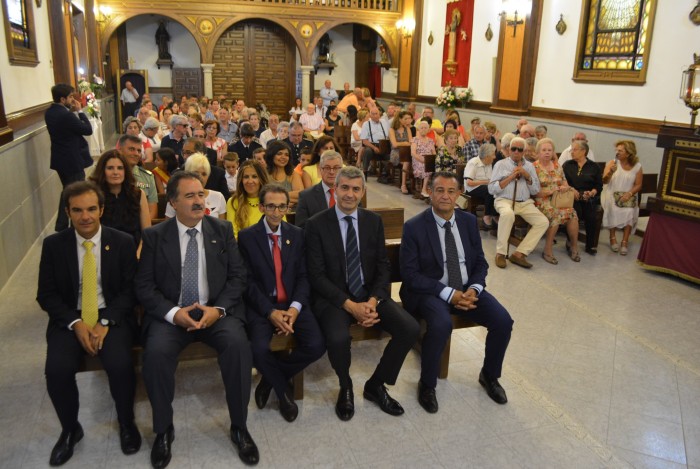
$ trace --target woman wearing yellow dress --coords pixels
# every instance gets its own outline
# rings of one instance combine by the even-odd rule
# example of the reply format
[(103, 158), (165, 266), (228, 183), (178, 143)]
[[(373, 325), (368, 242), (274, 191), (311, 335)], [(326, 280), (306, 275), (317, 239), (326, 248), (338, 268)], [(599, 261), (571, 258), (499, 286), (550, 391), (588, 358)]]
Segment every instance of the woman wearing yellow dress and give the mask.
[(240, 230), (253, 225), (259, 221), (262, 216), (262, 212), (258, 209), (259, 201), (258, 195), (261, 188), (268, 183), (268, 176), (266, 170), (256, 161), (251, 159), (244, 162), (239, 168), (236, 194), (229, 199), (227, 203), (227, 218), (233, 225), (234, 236), (236, 236)]

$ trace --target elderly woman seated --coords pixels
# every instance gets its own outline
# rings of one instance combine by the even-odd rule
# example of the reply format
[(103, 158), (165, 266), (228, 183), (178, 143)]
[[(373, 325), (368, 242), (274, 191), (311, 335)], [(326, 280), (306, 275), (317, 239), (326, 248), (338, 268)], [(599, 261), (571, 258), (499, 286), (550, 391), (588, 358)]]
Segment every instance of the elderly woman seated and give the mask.
[(596, 220), (598, 209), (600, 205), (600, 194), (602, 190), (602, 176), (600, 166), (588, 158), (589, 149), (588, 142), (581, 140), (574, 140), (571, 146), (571, 153), (572, 159), (564, 163), (562, 168), (568, 184), (576, 190), (575, 195), (574, 207), (578, 217), (584, 220), (586, 236), (585, 252), (592, 255), (597, 254), (596, 243)]
[(488, 188), (492, 173), (492, 165), (496, 155), (496, 146), (489, 143), (485, 143), (479, 148), (478, 157), (470, 159), (467, 163), (464, 172), (465, 190), (471, 196), (475, 196), (481, 198), (484, 202), (485, 210), (483, 219), (479, 224), (480, 229), (487, 231), (495, 228), (495, 218), (497, 213), (494, 207), (494, 197), (489, 193)]
[[(217, 217), (221, 219), (226, 219), (226, 200), (223, 194), (217, 191), (208, 189), (204, 189), (205, 201), (204, 211), (206, 215)], [(200, 177), (202, 181), (202, 185), (205, 186), (211, 173), (211, 167), (208, 158), (201, 153), (194, 153), (187, 158), (184, 169), (187, 171), (197, 173)], [(168, 219), (175, 216), (175, 211), (169, 203), (166, 208), (165, 215)]]
[(562, 170), (557, 161), (553, 141), (547, 137), (538, 142), (536, 149), (538, 159), (534, 164), (541, 188), (539, 193), (535, 197), (535, 206), (549, 219), (549, 227), (546, 232), (546, 241), (542, 256), (545, 261), (551, 264), (557, 264), (558, 260), (553, 255), (553, 244), (559, 225), (566, 225), (569, 240), (566, 245), (570, 257), (575, 263), (580, 261), (577, 245), (579, 225), (577, 216), (573, 206), (569, 207), (558, 206), (555, 200), (559, 195), (573, 190), (567, 183)]

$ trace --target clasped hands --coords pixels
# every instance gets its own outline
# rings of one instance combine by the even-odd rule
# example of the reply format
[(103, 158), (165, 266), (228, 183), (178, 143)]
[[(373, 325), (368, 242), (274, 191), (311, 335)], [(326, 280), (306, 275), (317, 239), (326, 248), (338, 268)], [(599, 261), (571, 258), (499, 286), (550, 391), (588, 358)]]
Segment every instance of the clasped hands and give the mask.
[(77, 322), (73, 325), (73, 329), (83, 349), (91, 356), (96, 356), (103, 346), (104, 340), (109, 330), (109, 328), (98, 323), (92, 327), (88, 326), (83, 320)]
[(463, 292), (456, 290), (455, 291), (450, 300), (450, 304), (451, 304), (457, 309), (465, 311), (471, 310), (476, 308), (476, 304), (475, 304), (478, 300), (477, 292), (472, 288), (470, 288)]
[(299, 312), (296, 308), (290, 308), (287, 310), (278, 310), (276, 309), (271, 312), (269, 319), (275, 328), (275, 334), (282, 335), (288, 336), (290, 334), (294, 334), (293, 326), (297, 319)]
[(380, 321), (378, 313), (376, 309), (377, 301), (375, 298), (371, 298), (367, 301), (358, 303), (347, 299), (343, 305), (343, 308), (354, 317), (359, 324), (364, 327), (371, 327)]
[[(189, 332), (191, 331), (203, 329), (211, 326), (219, 320), (221, 316), (221, 310), (217, 308), (209, 306), (205, 306), (198, 303), (195, 303), (189, 306), (180, 308), (175, 314), (172, 321), (177, 325), (185, 329)], [(190, 312), (196, 309), (201, 310), (203, 314), (200, 320), (196, 321), (191, 317)]]

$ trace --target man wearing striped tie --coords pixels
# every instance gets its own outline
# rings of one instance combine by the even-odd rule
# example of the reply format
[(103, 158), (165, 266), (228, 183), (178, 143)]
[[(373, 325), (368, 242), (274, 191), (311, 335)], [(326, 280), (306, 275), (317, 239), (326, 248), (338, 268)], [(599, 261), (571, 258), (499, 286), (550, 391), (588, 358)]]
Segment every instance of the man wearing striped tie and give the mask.
[(99, 357), (108, 376), (110, 389), (119, 423), (121, 448), (124, 454), (134, 454), (140, 449), (141, 436), (134, 422), (133, 408), (135, 387), (135, 377), (131, 352), (135, 323), (133, 309), (135, 302), (132, 284), (136, 266), (135, 246), (131, 235), (99, 224), (104, 206), (104, 195), (93, 182), (81, 181), (67, 185), (62, 195), (72, 227), (47, 237), (43, 244), (40, 264), (37, 300), (49, 316), (45, 372), (48, 392), (61, 424), (62, 432), (51, 453), (49, 462), (52, 467), (62, 465), (72, 457), (75, 445), (85, 436), (82, 427), (78, 421), (79, 397), (75, 376), (84, 354)]
[(317, 316), (326, 340), (329, 359), (339, 379), (340, 390), (336, 405), (336, 414), (343, 421), (350, 420), (354, 414), (354, 393), (349, 371), (351, 359), (349, 326), (355, 322), (364, 327), (378, 326), (392, 335), (374, 372), (364, 386), (364, 398), (375, 403), (386, 413), (397, 416), (405, 413), (401, 405), (388, 394), (385, 384), (394, 385), (405, 357), (417, 339), (419, 332), (418, 322), (390, 298), (390, 263), (387, 257), (383, 224), (379, 215), (358, 207), (367, 187), (363, 172), (357, 167), (344, 167), (337, 174), (335, 185), (335, 205), (309, 219), (306, 224), (307, 267), (312, 289), (312, 309)]

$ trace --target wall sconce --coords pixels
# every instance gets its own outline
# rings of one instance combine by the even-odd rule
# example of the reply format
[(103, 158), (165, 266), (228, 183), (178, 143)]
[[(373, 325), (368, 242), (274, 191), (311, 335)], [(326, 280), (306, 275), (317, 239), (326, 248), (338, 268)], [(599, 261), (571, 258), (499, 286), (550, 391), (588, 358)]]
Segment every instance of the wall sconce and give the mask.
[(113, 12), (111, 7), (105, 5), (101, 5), (95, 13), (96, 22), (102, 26), (106, 23), (110, 21)]
[(399, 33), (405, 41), (407, 45), (408, 39), (412, 37), (414, 31), (416, 26), (415, 19), (411, 18), (407, 18), (405, 19), (401, 19), (396, 22), (396, 28)]
[[(688, 69), (683, 72), (680, 94), (680, 98), (683, 100), (687, 107), (691, 109), (691, 120), (690, 125), (691, 129), (695, 127), (695, 123), (696, 117), (700, 108), (700, 55), (694, 53), (694, 63), (690, 65)], [(699, 126), (695, 133), (700, 133), (700, 128)]]

